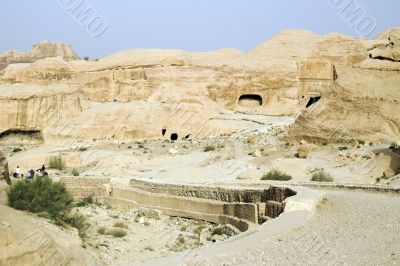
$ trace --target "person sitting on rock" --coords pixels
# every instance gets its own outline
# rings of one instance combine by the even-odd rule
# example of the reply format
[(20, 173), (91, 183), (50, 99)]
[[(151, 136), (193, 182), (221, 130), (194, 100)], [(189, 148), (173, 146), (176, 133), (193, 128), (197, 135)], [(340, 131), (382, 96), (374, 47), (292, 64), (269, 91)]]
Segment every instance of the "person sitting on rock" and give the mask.
[(43, 175), (42, 171), (40, 170), (42, 169), (38, 169), (37, 172), (37, 174), (35, 174), (39, 177), (42, 177)]
[(41, 168), (37, 169), (37, 171), (41, 171), (42, 173), (45, 172), (46, 169), (44, 165), (42, 165)]
[(35, 176), (35, 171), (32, 169), (28, 171), (29, 175), (30, 175), (30, 179), (33, 179)]

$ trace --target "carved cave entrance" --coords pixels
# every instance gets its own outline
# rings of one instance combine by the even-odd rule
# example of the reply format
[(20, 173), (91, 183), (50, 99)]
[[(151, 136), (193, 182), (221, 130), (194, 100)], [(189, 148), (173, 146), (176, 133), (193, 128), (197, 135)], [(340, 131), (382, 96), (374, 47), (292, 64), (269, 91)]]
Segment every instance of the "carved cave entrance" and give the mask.
[(244, 107), (259, 107), (263, 105), (263, 100), (261, 96), (256, 94), (243, 94), (245, 95), (241, 95), (238, 101), (238, 105)]
[(308, 108), (318, 102), (321, 98), (321, 96), (316, 96), (318, 97), (310, 97), (310, 99), (307, 104), (306, 107), (307, 108)]

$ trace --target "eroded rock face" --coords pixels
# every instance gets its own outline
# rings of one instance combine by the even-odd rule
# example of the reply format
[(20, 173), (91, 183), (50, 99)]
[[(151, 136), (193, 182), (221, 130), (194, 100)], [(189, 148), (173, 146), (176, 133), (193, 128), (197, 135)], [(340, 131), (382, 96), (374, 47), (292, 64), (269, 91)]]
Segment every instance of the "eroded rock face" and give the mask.
[(3, 153), (4, 152), (0, 151), (0, 181), (5, 180), (10, 186), (11, 182), (9, 175), (9, 172), (7, 159)]
[(81, 248), (82, 244), (78, 236), (73, 236), (54, 225), (43, 221), (40, 223), (32, 221), (32, 218), (3, 205), (0, 205), (1, 216), (0, 221), (0, 265), (88, 265), (101, 265), (101, 263), (90, 250)]
[[(291, 133), (292, 139), (325, 139), (339, 124), (349, 128), (349, 134), (333, 134), (336, 140), (351, 138), (359, 131), (364, 135), (386, 132), (392, 135), (399, 135), (396, 115), (392, 114), (399, 94), (393, 88), (398, 87), (397, 36), (397, 30), (391, 30), (376, 40), (368, 41), (337, 34), (322, 36), (303, 31), (284, 31), (247, 53), (232, 49), (201, 53), (192, 53), (179, 50), (129, 50), (103, 58), (98, 61), (67, 60), (75, 57), (67, 50), (56, 46), (46, 49), (39, 45), (34, 54), (50, 54), (61, 49), (66, 58), (52, 57), (38, 60), (33, 63), (10, 64), (0, 73), (0, 134), (8, 130), (36, 130), (42, 133), (44, 141), (73, 140), (88, 140), (98, 136), (102, 139), (123, 140), (160, 137), (162, 128), (180, 136), (193, 135), (205, 137), (236, 131), (223, 115), (232, 111), (253, 114), (276, 115), (297, 115), (308, 108), (298, 120)], [(373, 129), (366, 129), (365, 124), (373, 120), (383, 120)], [(327, 114), (336, 114), (327, 123), (323, 116)], [(355, 123), (342, 121), (342, 117), (356, 119)]]
[(400, 113), (398, 112), (400, 100), (400, 93), (399, 89), (400, 83), (400, 63), (396, 61), (396, 56), (400, 51), (400, 46), (396, 46), (399, 31), (389, 31), (389, 37), (385, 42), (374, 46), (369, 52), (371, 56), (363, 61), (350, 67), (342, 68), (332, 90), (316, 104), (302, 113), (290, 131), (288, 138), (299, 141), (303, 139), (313, 142), (348, 142), (359, 139), (366, 141), (381, 141), (390, 142), (397, 141), (400, 137)]
[(32, 50), (30, 52), (10, 51), (5, 52), (0, 54), (0, 70), (6, 68), (9, 64), (20, 63), (28, 63), (33, 62), (39, 59), (42, 59), (48, 57), (55, 57), (59, 56), (67, 60), (75, 60), (80, 58), (77, 55), (69, 45), (60, 43), (51, 43), (47, 41), (44, 41), (33, 46)]

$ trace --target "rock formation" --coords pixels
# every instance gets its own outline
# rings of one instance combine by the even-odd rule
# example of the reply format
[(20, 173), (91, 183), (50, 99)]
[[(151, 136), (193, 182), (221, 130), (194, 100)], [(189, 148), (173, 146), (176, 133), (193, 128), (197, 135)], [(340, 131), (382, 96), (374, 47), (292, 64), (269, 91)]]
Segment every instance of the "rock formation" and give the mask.
[(354, 140), (396, 142), (400, 137), (400, 113), (398, 112), (400, 100), (400, 93), (399, 89), (400, 83), (400, 65), (397, 61), (400, 53), (399, 36), (400, 29), (387, 31), (387, 38), (372, 45), (367, 51), (369, 55), (365, 60), (350, 66), (341, 68), (337, 79), (334, 83), (332, 89), (316, 104), (302, 113), (293, 126), (289, 134), (289, 138), (297, 140), (305, 139), (314, 142), (322, 142), (326, 141), (337, 142), (349, 142)]
[(23, 213), (0, 204), (0, 210), (1, 214), (0, 223), (0, 265), (81, 265), (100, 265), (100, 262), (94, 254), (90, 250), (82, 248), (82, 244), (79, 238), (72, 236), (65, 231), (52, 224), (47, 223), (44, 221), (38, 222)]
[(9, 175), (9, 172), (7, 160), (2, 151), (0, 151), (0, 181), (5, 180), (10, 186), (11, 182)]
[[(233, 49), (224, 49), (212, 52), (192, 53), (179, 50), (129, 50), (103, 58), (98, 61), (68, 60), (76, 57), (66, 48), (61, 50), (64, 57), (52, 57), (38, 60), (32, 63), (9, 64), (0, 74), (0, 138), (16, 133), (21, 134), (36, 132), (44, 142), (89, 140), (93, 139), (122, 141), (136, 139), (161, 138), (165, 128), (169, 135), (204, 137), (233, 132), (239, 129), (232, 126), (226, 115), (235, 112), (270, 115), (301, 115), (289, 134), (291, 139), (316, 141), (325, 140), (340, 141), (357, 138), (388, 140), (400, 135), (398, 116), (394, 111), (399, 99), (397, 90), (399, 79), (398, 68), (398, 29), (390, 29), (374, 40), (356, 39), (338, 34), (319, 36), (309, 32), (296, 30), (281, 32), (265, 43), (246, 53)], [(47, 56), (59, 48), (52, 48), (40, 53)]]
[(48, 57), (56, 57), (60, 56), (67, 60), (76, 60), (80, 58), (77, 55), (69, 45), (60, 43), (51, 43), (47, 41), (42, 42), (37, 44), (33, 46), (32, 50), (30, 52), (10, 51), (5, 52), (0, 54), (0, 70), (6, 68), (9, 64), (20, 63), (30, 63), (35, 61), (41, 59)]

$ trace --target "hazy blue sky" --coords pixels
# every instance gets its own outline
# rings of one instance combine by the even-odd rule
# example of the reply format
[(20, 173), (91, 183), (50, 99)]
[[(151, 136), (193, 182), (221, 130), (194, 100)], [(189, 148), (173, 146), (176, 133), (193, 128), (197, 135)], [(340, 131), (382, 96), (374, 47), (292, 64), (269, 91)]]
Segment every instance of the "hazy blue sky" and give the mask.
[[(29, 50), (33, 44), (42, 40), (59, 41), (71, 44), (80, 56), (101, 57), (122, 50), (132, 48), (175, 48), (193, 51), (211, 50), (226, 47), (238, 48), (242, 50), (249, 50), (283, 29), (307, 29), (320, 34), (336, 32), (357, 36), (357, 31), (341, 16), (340, 12), (333, 9), (329, 3), (356, 1), (356, 0), (204, 0), (112, 0), (5, 0), (0, 3), (0, 51), (11, 49)], [(376, 29), (370, 37), (374, 37), (388, 27), (400, 26), (400, 0), (357, 0), (360, 4), (376, 21)], [(91, 37), (84, 25), (79, 23), (71, 12), (64, 8), (69, 1), (87, 1), (107, 23), (107, 29), (98, 37)]]

